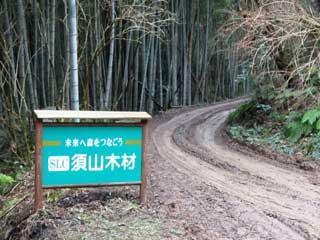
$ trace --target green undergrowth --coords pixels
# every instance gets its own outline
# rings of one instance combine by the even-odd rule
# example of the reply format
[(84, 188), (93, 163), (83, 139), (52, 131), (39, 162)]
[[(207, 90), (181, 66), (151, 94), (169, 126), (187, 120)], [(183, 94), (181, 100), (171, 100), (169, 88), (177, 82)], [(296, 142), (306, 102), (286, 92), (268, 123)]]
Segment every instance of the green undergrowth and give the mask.
[(0, 195), (2, 195), (6, 193), (15, 182), (15, 180), (10, 176), (0, 173)]
[(14, 128), (13, 133), (15, 134), (11, 134), (9, 129), (4, 128), (1, 118), (0, 120), (0, 197), (5, 194), (22, 179), (22, 177), (26, 172), (30, 170), (31, 165), (31, 160), (29, 159), (32, 154), (30, 142), (24, 139), (31, 139), (26, 135), (22, 129)]
[(271, 104), (264, 104), (258, 103), (255, 99), (242, 105), (229, 115), (228, 122), (230, 127), (229, 130), (230, 135), (233, 139), (253, 145), (260, 146), (268, 146), (274, 151), (292, 156), (297, 154), (303, 157), (303, 160), (320, 160), (320, 107), (313, 107), (308, 109), (280, 111), (270, 103)]
[(26, 170), (24, 169), (17, 168), (15, 173), (12, 171), (8, 173), (4, 171), (5, 172), (4, 174), (1, 168), (0, 169), (0, 198), (6, 195), (18, 184), (23, 180), (26, 173)]

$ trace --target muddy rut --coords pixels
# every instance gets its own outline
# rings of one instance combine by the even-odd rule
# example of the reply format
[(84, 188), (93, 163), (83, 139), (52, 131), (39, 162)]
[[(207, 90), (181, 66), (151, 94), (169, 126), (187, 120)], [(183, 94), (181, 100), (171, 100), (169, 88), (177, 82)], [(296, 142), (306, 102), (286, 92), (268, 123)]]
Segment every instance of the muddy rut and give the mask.
[(190, 237), (194, 239), (278, 239), (282, 240), (311, 239), (320, 239), (320, 187), (313, 184), (309, 181), (309, 177), (312, 172), (307, 172), (291, 166), (287, 166), (259, 156), (249, 155), (232, 150), (221, 139), (219, 132), (229, 112), (244, 100), (235, 100), (215, 105), (196, 109), (178, 114), (157, 124), (150, 132), (152, 143), (150, 148), (152, 177), (150, 178), (153, 203), (160, 206), (159, 211), (171, 217), (182, 221)]

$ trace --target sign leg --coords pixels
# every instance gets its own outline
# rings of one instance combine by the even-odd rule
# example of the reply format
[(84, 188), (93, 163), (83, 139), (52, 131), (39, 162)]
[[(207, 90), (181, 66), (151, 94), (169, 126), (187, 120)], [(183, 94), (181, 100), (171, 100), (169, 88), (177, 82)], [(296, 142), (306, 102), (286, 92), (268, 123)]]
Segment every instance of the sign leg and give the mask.
[(142, 149), (143, 147), (142, 170), (142, 179), (140, 187), (140, 203), (143, 205), (145, 205), (147, 200), (147, 196), (146, 192), (147, 188), (147, 151), (146, 147), (148, 122), (147, 121), (143, 128), (143, 144)]
[(41, 171), (42, 151), (42, 121), (41, 121), (37, 119), (35, 123), (36, 135), (35, 155), (35, 211), (42, 208), (43, 206), (43, 193), (41, 179)]
[(144, 206), (145, 204), (146, 206), (146, 191), (145, 184), (141, 184), (140, 187), (140, 204)]

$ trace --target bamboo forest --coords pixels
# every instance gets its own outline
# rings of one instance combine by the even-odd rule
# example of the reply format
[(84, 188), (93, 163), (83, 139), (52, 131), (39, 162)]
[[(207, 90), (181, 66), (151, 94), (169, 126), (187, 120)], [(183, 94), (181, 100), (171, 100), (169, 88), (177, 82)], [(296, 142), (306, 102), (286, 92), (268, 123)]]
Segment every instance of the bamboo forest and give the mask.
[[(33, 0), (0, 0), (0, 225), (6, 226), (0, 232), (0, 239), (288, 239), (320, 239), (319, 183), (320, 135), (320, 50), (320, 0)], [(143, 158), (147, 155), (146, 174), (141, 170), (149, 184), (146, 191), (148, 206), (140, 207), (135, 189), (126, 194), (114, 189), (96, 193), (85, 190), (51, 190), (43, 193), (45, 209), (32, 215), (21, 210), (24, 204), (32, 206), (33, 195), (27, 194), (28, 189), (33, 189), (34, 173), (41, 164), (35, 166), (35, 157), (41, 153), (35, 139), (37, 135), (35, 110), (65, 110), (98, 112), (130, 112), (151, 114), (147, 133), (143, 132)], [(92, 231), (93, 222), (98, 224), (97, 233)], [(116, 163), (113, 168), (129, 166)], [(126, 165), (128, 156), (123, 154)]]
[[(248, 93), (251, 88), (250, 81), (247, 77), (248, 64), (237, 64), (238, 52), (232, 39), (219, 38), (217, 32), (227, 16), (223, 9), (229, 5), (222, 1), (215, 4), (211, 1), (81, 1), (73, 4), (74, 9), (67, 4), (71, 1), (10, 1), (6, 0), (1, 3), (2, 32), (1, 37), (1, 114), (6, 120), (3, 126), (13, 135), (17, 127), (23, 132), (31, 127), (28, 117), (33, 109), (67, 109), (98, 110), (125, 110), (146, 111), (154, 113), (176, 106), (212, 102)], [(17, 144), (22, 140), (21, 135), (12, 136)], [(77, 38), (71, 38), (77, 33)], [(77, 27), (73, 25), (76, 21)]]

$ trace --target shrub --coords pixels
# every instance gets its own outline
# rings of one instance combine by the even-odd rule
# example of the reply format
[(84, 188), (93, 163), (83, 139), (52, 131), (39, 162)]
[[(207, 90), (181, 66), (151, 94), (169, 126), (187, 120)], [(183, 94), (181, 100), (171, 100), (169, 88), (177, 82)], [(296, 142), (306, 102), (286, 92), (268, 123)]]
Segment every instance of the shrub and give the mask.
[(233, 123), (240, 123), (247, 120), (252, 119), (252, 118), (255, 113), (257, 109), (257, 105), (255, 101), (251, 101), (243, 104), (229, 115), (228, 119), (228, 123), (232, 124)]
[(4, 194), (10, 187), (15, 181), (13, 178), (4, 174), (0, 173), (0, 195)]
[(320, 110), (319, 108), (315, 108), (308, 111), (303, 114), (303, 113), (296, 112), (292, 112), (288, 115), (287, 120), (287, 122), (285, 130), (285, 135), (288, 139), (289, 141), (294, 142), (298, 141), (300, 139), (305, 136), (309, 136), (312, 133), (316, 133), (320, 131)]
[(320, 130), (320, 109), (318, 108), (314, 109), (313, 109), (306, 112), (303, 117), (301, 122), (304, 123), (306, 123), (313, 127), (314, 129), (319, 130)]

